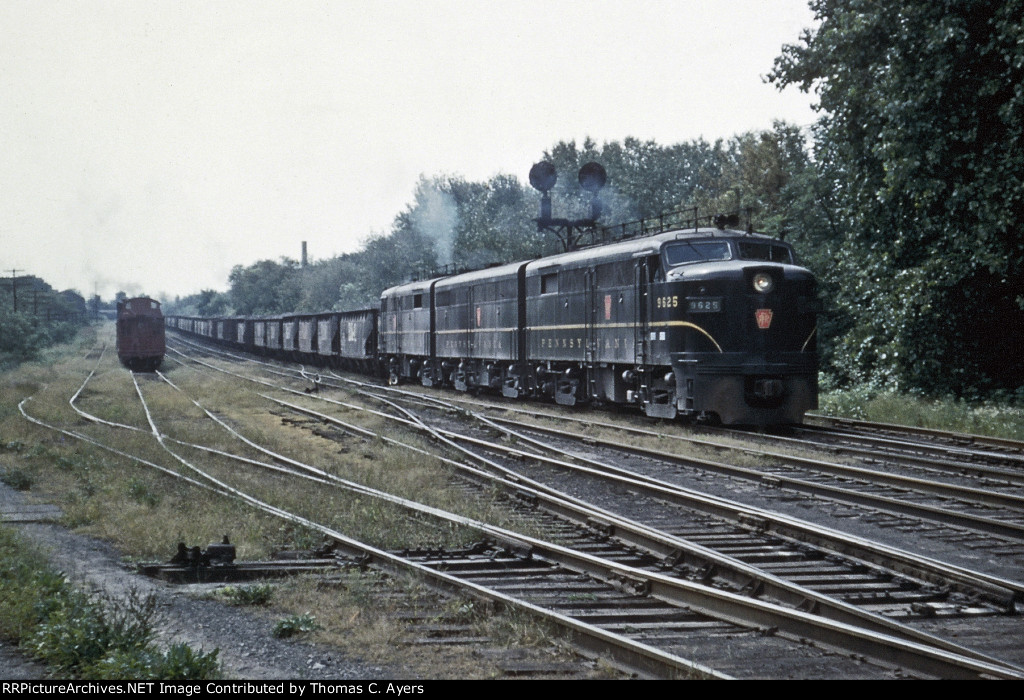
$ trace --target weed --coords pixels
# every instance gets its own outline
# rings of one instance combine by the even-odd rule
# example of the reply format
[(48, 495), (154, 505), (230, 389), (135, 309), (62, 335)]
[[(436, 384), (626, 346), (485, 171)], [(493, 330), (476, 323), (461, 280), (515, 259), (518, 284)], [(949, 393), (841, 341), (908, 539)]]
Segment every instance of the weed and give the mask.
[(471, 622), (477, 619), (481, 614), (476, 608), (475, 602), (471, 600), (465, 600), (453, 599), (446, 608), (444, 617), (456, 622), (467, 623)]
[(218, 595), (229, 604), (237, 606), (259, 606), (268, 605), (274, 592), (274, 586), (267, 584), (246, 586), (229, 586), (219, 589)]
[(299, 615), (294, 615), (279, 621), (275, 626), (272, 633), (275, 638), (289, 638), (298, 634), (311, 632), (321, 628), (315, 619), (309, 612)]
[(551, 645), (557, 637), (556, 633), (545, 623), (532, 617), (528, 614), (515, 610), (505, 610), (500, 614), (480, 620), (485, 634), (500, 643), (510, 646), (542, 647)]
[(204, 680), (215, 679), (221, 676), (218, 659), (219, 649), (209, 653), (197, 652), (184, 644), (175, 644), (162, 653), (151, 647), (135, 651), (115, 650), (82, 674), (84, 678), (102, 680), (160, 679), (165, 680)]
[(285, 543), (282, 548), (286, 549), (309, 550), (315, 549), (323, 545), (324, 541), (324, 537), (322, 533), (304, 526), (289, 523), (279, 528), (281, 541)]
[(836, 390), (822, 394), (819, 401), (822, 413), (842, 417), (996, 436), (1019, 440), (1024, 439), (1024, 408), (987, 402), (975, 403), (952, 399), (932, 399), (888, 392), (880, 392), (861, 387), (847, 390)]
[(218, 649), (205, 653), (195, 651), (186, 644), (174, 644), (168, 648), (164, 655), (156, 677), (167, 680), (189, 680), (218, 678), (219, 672)]
[(8, 469), (0, 473), (0, 481), (17, 490), (22, 491), (26, 491), (30, 489), (33, 483), (31, 475), (20, 469)]
[(49, 609), (29, 641), (29, 646), (37, 657), (61, 670), (79, 672), (97, 664), (113, 652), (132, 653), (148, 649), (155, 636), (156, 599), (152, 596), (141, 597), (133, 590), (123, 602), (103, 599), (66, 587), (48, 605)]
[(43, 444), (36, 444), (27, 451), (26, 455), (30, 457), (49, 457), (51, 454), (50, 450)]
[(215, 678), (219, 672), (218, 651), (205, 654), (180, 645), (162, 653), (154, 646), (157, 605), (155, 597), (141, 595), (132, 590), (123, 600), (97, 596), (73, 588), (62, 575), (48, 569), (41, 555), (28, 549), (8, 530), (0, 528), (0, 633), (20, 640), (22, 648), (62, 673), (83, 678), (129, 678), (134, 679)]
[(139, 504), (154, 508), (160, 503), (160, 496), (149, 487), (149, 485), (135, 478), (128, 481), (128, 492), (130, 497)]

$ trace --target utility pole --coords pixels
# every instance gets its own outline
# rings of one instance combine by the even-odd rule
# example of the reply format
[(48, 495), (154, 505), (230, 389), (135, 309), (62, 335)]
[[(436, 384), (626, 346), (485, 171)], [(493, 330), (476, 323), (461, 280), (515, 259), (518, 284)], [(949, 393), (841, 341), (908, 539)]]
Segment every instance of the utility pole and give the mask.
[(17, 272), (25, 270), (11, 269), (12, 275), (12, 286), (13, 308), (14, 313), (17, 313), (17, 295), (16, 276)]

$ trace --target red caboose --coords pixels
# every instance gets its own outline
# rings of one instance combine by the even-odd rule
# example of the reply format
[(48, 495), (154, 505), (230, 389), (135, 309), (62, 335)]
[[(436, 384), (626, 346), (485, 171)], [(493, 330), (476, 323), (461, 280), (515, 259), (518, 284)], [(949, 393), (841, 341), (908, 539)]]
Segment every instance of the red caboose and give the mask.
[(159, 368), (165, 353), (165, 334), (164, 321), (159, 302), (146, 296), (119, 301), (117, 308), (117, 348), (118, 356), (122, 364), (132, 370), (145, 371), (153, 371)]

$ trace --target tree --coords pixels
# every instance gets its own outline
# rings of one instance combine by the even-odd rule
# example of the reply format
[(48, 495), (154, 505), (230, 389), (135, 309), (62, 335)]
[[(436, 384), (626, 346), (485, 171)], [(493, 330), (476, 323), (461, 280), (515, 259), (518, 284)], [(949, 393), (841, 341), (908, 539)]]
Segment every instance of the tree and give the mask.
[(293, 311), (298, 307), (302, 294), (298, 278), (299, 267), (297, 261), (282, 256), (280, 263), (270, 260), (262, 260), (248, 267), (235, 266), (229, 276), (231, 301), (237, 313), (244, 315), (279, 314)]
[(815, 154), (819, 176), (834, 192), (832, 219), (844, 242), (832, 273), (853, 320), (838, 353), (841, 371), (849, 378), (967, 396), (998, 389), (1015, 389), (1024, 385), (1024, 364), (1010, 361), (1024, 332), (1024, 238), (1018, 233), (1024, 210), (1024, 46), (1024, 0), (903, 0), (883, 4), (868, 0), (814, 0), (811, 5), (821, 26), (802, 35), (799, 45), (785, 46), (769, 78), (779, 86), (794, 85), (817, 92), (823, 114), (816, 131)]

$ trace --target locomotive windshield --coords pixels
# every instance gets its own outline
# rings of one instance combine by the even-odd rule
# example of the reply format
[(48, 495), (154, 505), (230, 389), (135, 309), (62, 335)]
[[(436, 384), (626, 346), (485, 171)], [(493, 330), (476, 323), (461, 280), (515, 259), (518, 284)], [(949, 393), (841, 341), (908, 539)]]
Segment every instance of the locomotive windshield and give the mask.
[(730, 260), (732, 256), (728, 241), (701, 241), (697, 242), (681, 241), (665, 244), (664, 249), (665, 259), (668, 266), (673, 267), (679, 265), (710, 261)]
[(741, 241), (738, 243), (740, 259), (746, 260), (767, 261), (789, 264), (793, 263), (792, 251), (787, 247), (776, 243)]

